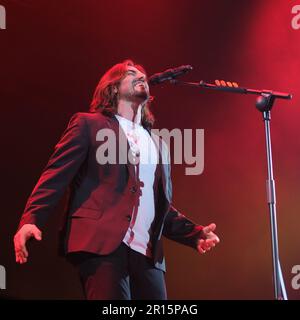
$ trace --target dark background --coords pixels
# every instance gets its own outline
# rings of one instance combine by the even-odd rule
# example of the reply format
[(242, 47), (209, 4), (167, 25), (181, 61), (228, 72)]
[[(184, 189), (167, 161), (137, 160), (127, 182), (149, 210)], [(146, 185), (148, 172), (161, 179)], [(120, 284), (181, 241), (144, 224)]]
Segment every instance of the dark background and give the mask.
[[(102, 74), (115, 63), (131, 58), (145, 67), (149, 74), (183, 64), (191, 64), (195, 69), (183, 78), (192, 81), (222, 79), (236, 81), (242, 86), (291, 92), (294, 97), (292, 101), (278, 101), (272, 113), (272, 135), (275, 177), (277, 185), (278, 226), (281, 261), (288, 294), (291, 299), (300, 299), (300, 290), (291, 289), (292, 267), (300, 263), (299, 247), (300, 199), (299, 82), (300, 30), (292, 30), (292, 7), (298, 1), (272, 0), (181, 1), (167, 0), (137, 1), (55, 0), (0, 1), (6, 7), (7, 29), (0, 31), (1, 183), (0, 264), (6, 267), (8, 289), (0, 291), (3, 296), (21, 299), (82, 299), (82, 294), (76, 273), (64, 259), (57, 256), (57, 226), (60, 220), (62, 204), (53, 214), (43, 232), (43, 241), (30, 243), (30, 262), (21, 266), (14, 263), (13, 236), (27, 199), (52, 151), (73, 113), (87, 110), (95, 87)], [(221, 242), (215, 250), (203, 256), (187, 247), (165, 239), (168, 295), (170, 299), (273, 299), (273, 294), (270, 231), (265, 189), (266, 165), (264, 130), (261, 114), (255, 109), (255, 97), (229, 94), (166, 84), (151, 89), (154, 96), (153, 111), (157, 119), (156, 128), (205, 129), (205, 169), (201, 176), (185, 176), (185, 165), (173, 165), (174, 205), (195, 221), (204, 225), (215, 221)]]

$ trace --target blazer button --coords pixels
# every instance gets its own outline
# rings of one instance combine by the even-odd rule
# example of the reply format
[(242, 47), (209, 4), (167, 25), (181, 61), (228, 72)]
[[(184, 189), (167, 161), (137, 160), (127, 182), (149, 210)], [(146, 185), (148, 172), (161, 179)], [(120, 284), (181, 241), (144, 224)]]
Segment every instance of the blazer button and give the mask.
[(130, 189), (131, 194), (132, 193), (135, 193), (137, 190), (138, 189), (134, 186), (133, 185)]
[(131, 217), (132, 216), (128, 215), (126, 217), (128, 221), (131, 221)]

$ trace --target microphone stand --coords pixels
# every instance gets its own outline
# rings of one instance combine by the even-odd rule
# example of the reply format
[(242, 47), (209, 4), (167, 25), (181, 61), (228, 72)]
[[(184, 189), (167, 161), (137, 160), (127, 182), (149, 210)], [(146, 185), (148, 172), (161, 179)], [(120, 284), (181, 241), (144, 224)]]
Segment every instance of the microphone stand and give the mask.
[(229, 82), (224, 82), (221, 86), (200, 81), (199, 83), (179, 81), (171, 78), (170, 82), (174, 84), (178, 84), (204, 88), (242, 94), (253, 94), (258, 95), (256, 103), (256, 107), (262, 114), (265, 126), (266, 152), (267, 156), (268, 178), (266, 181), (267, 193), (267, 203), (269, 208), (271, 232), (272, 254), (274, 288), (275, 300), (288, 300), (281, 268), (279, 258), (278, 237), (277, 226), (275, 181), (274, 179), (272, 154), (270, 129), (271, 111), (276, 98), (291, 100), (292, 95), (287, 93), (277, 92), (269, 90), (257, 90), (246, 88), (238, 87), (237, 84)]

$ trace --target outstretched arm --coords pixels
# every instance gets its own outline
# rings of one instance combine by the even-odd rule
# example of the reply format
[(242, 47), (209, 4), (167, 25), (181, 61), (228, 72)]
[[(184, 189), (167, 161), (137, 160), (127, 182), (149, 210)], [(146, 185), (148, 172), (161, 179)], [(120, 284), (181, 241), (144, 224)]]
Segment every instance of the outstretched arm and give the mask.
[(213, 233), (217, 225), (213, 224), (204, 227), (195, 223), (189, 219), (172, 206), (166, 216), (163, 231), (163, 235), (167, 238), (187, 246), (189, 246), (195, 249), (200, 253), (204, 253), (208, 251), (218, 243), (221, 242), (220, 241), (217, 235)]
[(49, 215), (57, 205), (63, 194), (80, 167), (86, 156), (88, 148), (88, 142), (85, 120), (78, 112), (71, 119), (60, 140), (55, 147), (55, 149), (28, 200), (19, 224), (18, 231), (14, 238), (16, 257), (16, 261), (22, 263), (27, 262), (28, 252), (25, 245), (27, 240), (34, 236), (36, 240), (41, 240), (41, 233), (40, 229), (45, 223)]
[[(162, 233), (166, 238), (191, 247), (195, 249), (200, 253), (204, 253), (209, 250), (221, 241), (219, 239), (213, 232), (217, 226), (214, 223), (204, 227), (195, 223), (189, 219), (183, 214), (178, 211), (174, 206), (170, 205), (169, 211), (166, 215), (165, 219)], [(170, 200), (172, 193), (171, 170), (171, 165), (169, 149), (166, 143), (161, 139), (161, 151), (163, 159), (163, 163), (168, 164), (164, 167), (167, 177), (167, 184), (168, 188), (167, 188)]]

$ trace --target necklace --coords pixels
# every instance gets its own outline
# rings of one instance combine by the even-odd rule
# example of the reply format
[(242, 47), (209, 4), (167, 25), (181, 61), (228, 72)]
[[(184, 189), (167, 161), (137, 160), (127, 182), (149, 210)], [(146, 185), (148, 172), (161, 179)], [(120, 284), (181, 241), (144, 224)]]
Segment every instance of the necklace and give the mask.
[(136, 131), (135, 129), (132, 129), (126, 133), (130, 147), (134, 157), (139, 157), (140, 155), (140, 149), (138, 145), (139, 141), (139, 136)]

